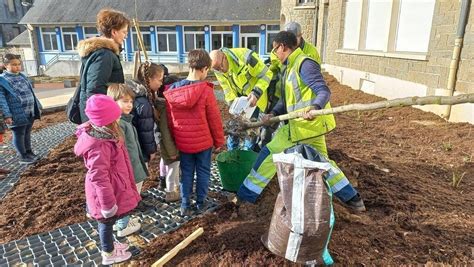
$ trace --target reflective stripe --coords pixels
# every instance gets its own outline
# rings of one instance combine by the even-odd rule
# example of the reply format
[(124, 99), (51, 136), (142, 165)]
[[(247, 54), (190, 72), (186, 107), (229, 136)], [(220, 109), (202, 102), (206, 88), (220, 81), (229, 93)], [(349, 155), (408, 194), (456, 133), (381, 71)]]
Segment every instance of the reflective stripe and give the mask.
[(238, 61), (238, 58), (230, 49), (226, 48), (221, 48), (220, 50), (225, 53), (229, 55), (234, 61), (237, 65)]
[(261, 78), (266, 77), (266, 74), (268, 71), (269, 70), (268, 67), (265, 66), (263, 70), (257, 75), (257, 78)]
[(270, 181), (270, 179), (268, 179), (265, 177), (256, 172), (253, 168), (250, 173), (250, 176), (252, 176), (259, 180), (262, 183), (266, 186)]
[(253, 51), (254, 50), (249, 50), (244, 54), (244, 58), (246, 63), (248, 62)]
[(247, 80), (247, 82), (243, 87), (243, 91), (241, 92), (246, 93), (248, 88), (250, 87), (250, 84)]
[(309, 100), (305, 101), (301, 101), (296, 103), (296, 104), (288, 106), (288, 111), (290, 112), (298, 110), (303, 108), (308, 107), (312, 105), (312, 100)]
[(296, 72), (292, 71), (291, 71), (289, 76), (288, 78), (290, 81), (292, 85), (295, 97), (295, 103), (296, 103), (300, 102), (302, 98), (300, 89), (298, 83), (297, 77), (296, 76)]
[(350, 184), (347, 178), (343, 177), (345, 178), (332, 186), (331, 187), (331, 191), (332, 193), (336, 193), (340, 191), (343, 188), (348, 185), (350, 185)]
[(244, 180), (243, 185), (246, 187), (251, 191), (259, 195), (260, 195), (263, 190), (263, 188), (261, 188), (254, 184), (250, 181), (249, 177), (248, 177)]

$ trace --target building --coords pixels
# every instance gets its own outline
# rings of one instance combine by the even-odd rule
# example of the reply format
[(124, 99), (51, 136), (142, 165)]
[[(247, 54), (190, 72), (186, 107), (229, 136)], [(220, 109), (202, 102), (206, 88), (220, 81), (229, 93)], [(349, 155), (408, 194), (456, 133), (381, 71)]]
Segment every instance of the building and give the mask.
[(27, 7), (23, 6), (20, 1), (16, 0), (0, 0), (0, 48), (5, 47), (9, 41), (13, 39), (26, 29), (21, 25), (17, 24), (27, 11)]
[[(316, 43), (322, 57), (324, 69), (338, 79), (341, 83), (351, 86), (352, 88), (389, 99), (412, 96), (446, 95), (474, 93), (474, 29), (474, 16), (468, 17), (466, 30), (453, 90), (447, 89), (451, 62), (460, 18), (462, 2), (468, 3), (472, 1), (432, 0), (415, 1), (411, 0), (319, 0), (307, 0), (289, 1), (281, 0), (281, 23), (294, 20), (302, 24), (305, 38)], [(420, 108), (447, 118), (451, 121), (461, 121), (474, 123), (474, 104), (454, 105), (450, 111), (445, 106), (429, 105)], [(471, 4), (466, 8), (471, 9)]]
[(23, 71), (29, 75), (33, 76), (37, 75), (37, 63), (35, 58), (34, 51), (31, 46), (30, 41), (29, 34), (28, 30), (26, 30), (7, 43), (8, 48), (8, 52), (16, 54), (21, 55), (23, 67)]
[[(191, 49), (201, 48), (209, 50), (225, 47), (247, 47), (255, 51), (264, 58), (268, 56), (272, 48), (268, 40), (279, 31), (280, 0), (264, 0), (260, 1), (244, 0), (203, 0), (199, 1), (181, 0), (143, 0), (139, 1), (125, 0), (105, 0), (101, 1), (85, 0), (78, 1), (72, 0), (37, 0), (19, 24), (26, 24), (33, 30), (39, 64), (47, 74), (53, 76), (60, 71), (62, 75), (76, 75), (79, 71), (79, 58), (75, 49), (80, 40), (98, 35), (95, 25), (96, 15), (101, 8), (111, 8), (125, 12), (132, 18), (137, 17), (140, 22), (140, 27), (147, 53), (152, 61), (156, 62), (181, 64), (186, 62), (186, 55)], [(125, 71), (130, 73), (131, 69), (128, 63), (133, 60), (134, 54), (138, 47), (136, 29), (131, 27), (127, 38), (123, 46), (123, 55)]]

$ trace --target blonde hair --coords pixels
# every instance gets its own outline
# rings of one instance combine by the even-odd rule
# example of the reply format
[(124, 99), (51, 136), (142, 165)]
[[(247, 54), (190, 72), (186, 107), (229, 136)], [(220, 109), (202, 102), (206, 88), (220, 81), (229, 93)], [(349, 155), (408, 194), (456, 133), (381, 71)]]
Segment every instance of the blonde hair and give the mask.
[(135, 94), (131, 88), (127, 85), (122, 83), (114, 83), (110, 85), (107, 90), (107, 95), (111, 97), (116, 101), (126, 96), (130, 96), (133, 100), (135, 98)]
[(110, 129), (110, 135), (111, 133), (114, 137), (116, 139), (120, 141), (124, 141), (124, 136), (123, 131), (122, 131), (118, 121), (113, 121), (113, 122), (105, 126), (109, 131)]

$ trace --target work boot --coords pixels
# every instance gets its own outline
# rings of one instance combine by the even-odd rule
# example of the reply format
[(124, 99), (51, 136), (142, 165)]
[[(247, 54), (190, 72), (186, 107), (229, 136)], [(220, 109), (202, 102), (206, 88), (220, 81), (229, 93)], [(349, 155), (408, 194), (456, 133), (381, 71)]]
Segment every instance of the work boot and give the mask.
[(348, 201), (347, 202), (343, 202), (343, 205), (357, 212), (362, 212), (366, 211), (366, 208), (362, 199), (359, 193), (357, 193), (357, 195), (352, 198)]
[(164, 190), (166, 189), (166, 177), (164, 176), (159, 176), (159, 189)]

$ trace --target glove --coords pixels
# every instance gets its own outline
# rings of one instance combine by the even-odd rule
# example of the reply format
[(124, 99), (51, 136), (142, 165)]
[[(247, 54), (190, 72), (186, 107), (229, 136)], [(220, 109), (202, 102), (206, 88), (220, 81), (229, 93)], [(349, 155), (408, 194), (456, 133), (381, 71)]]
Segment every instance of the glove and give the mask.
[(116, 213), (118, 209), (118, 207), (116, 204), (109, 210), (102, 210), (101, 208), (101, 213), (104, 218), (109, 218), (113, 217)]

